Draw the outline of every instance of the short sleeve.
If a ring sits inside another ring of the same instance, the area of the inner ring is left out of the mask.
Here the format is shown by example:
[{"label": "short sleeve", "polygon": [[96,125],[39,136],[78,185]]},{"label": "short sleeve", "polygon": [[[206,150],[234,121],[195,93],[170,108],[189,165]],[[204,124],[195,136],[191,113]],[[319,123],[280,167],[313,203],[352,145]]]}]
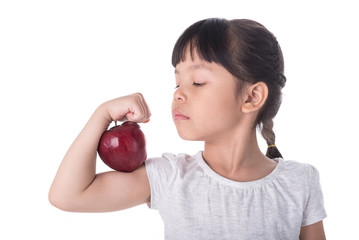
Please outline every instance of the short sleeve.
[{"label": "short sleeve", "polygon": [[308,183],[309,191],[306,206],[304,210],[302,222],[302,226],[305,226],[313,224],[322,220],[327,216],[324,206],[323,195],[320,183],[319,174],[318,170],[314,167],[310,165],[308,165]]},{"label": "short sleeve", "polygon": [[163,154],[162,158],[150,158],[145,161],[145,165],[150,185],[151,197],[150,203],[147,206],[152,209],[158,210],[160,201],[166,193],[168,183],[173,176],[174,175],[175,163],[173,155],[169,157],[169,154]]}]

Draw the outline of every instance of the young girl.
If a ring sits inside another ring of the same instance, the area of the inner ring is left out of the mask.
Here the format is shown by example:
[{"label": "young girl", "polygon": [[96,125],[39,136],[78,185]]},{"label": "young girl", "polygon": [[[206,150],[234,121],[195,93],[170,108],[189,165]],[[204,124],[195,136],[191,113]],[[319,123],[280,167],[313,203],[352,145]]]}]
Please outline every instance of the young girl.
[{"label": "young girl", "polygon": [[[285,84],[284,67],[281,49],[274,35],[259,23],[249,20],[206,19],[190,26],[179,38],[173,50],[172,63],[175,68],[176,87],[172,104],[174,122],[181,138],[188,140],[204,141],[204,150],[193,156],[166,154],[159,158],[148,159],[143,166],[131,173],[111,172],[96,174],[96,151],[100,137],[112,121],[127,120],[138,122],[146,122],[152,116],[143,96],[139,93],[121,97],[104,103],[99,106],[65,155],[50,190],[49,199],[54,206],[67,211],[94,212],[115,211],[146,203],[153,209],[158,210],[164,222],[166,239],[286,239],[325,239],[322,221],[326,216],[318,173],[313,166],[283,159],[275,144],[275,135],[273,131],[273,120],[281,104],[281,90]],[[260,130],[268,145],[266,156],[261,153],[257,143],[256,126]]]}]

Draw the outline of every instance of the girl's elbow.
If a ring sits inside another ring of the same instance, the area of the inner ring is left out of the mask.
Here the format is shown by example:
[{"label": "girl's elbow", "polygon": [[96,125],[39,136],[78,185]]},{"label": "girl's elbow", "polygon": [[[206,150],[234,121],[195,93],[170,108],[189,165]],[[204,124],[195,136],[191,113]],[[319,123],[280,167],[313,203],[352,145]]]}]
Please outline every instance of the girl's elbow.
[{"label": "girl's elbow", "polygon": [[71,199],[71,198],[63,196],[50,189],[48,196],[48,201],[49,199],[50,204],[59,209],[64,211],[71,212],[76,212],[76,208],[73,206],[75,205]]}]

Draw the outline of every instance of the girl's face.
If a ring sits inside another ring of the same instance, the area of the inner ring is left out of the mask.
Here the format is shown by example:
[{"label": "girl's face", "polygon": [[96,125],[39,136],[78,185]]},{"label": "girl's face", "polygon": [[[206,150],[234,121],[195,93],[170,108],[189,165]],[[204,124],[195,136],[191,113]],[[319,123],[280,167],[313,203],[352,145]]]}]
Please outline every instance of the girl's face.
[{"label": "girl's face", "polygon": [[239,125],[242,114],[241,107],[242,100],[236,93],[236,81],[235,77],[219,64],[207,62],[199,59],[194,50],[192,60],[191,53],[187,52],[185,61],[178,63],[175,69],[176,85],[176,90],[173,97],[172,109],[173,113],[173,119],[180,137],[186,140],[217,141],[230,136]]}]

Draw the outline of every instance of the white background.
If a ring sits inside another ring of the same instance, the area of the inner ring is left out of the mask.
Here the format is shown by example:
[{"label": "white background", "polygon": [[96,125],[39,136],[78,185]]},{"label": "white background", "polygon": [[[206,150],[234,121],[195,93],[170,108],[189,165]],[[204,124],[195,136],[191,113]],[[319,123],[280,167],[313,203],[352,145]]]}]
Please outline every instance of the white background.
[{"label": "white background", "polygon": [[[148,153],[150,157],[159,156],[164,152],[185,152],[193,154],[202,149],[202,143],[186,142],[178,137],[170,116],[170,106],[175,85],[171,56],[173,46],[177,38],[191,24],[206,17],[249,18],[260,22],[276,35],[280,43],[285,57],[287,82],[282,107],[275,120],[275,130],[279,148],[285,158],[309,163],[317,167],[320,173],[328,217],[324,222],[328,239],[352,239],[356,235],[359,196],[357,192],[359,158],[357,152],[358,146],[358,65],[358,13],[353,1],[307,1],[175,1],[18,1],[0,1],[0,152],[0,239],[163,239],[163,223],[157,212],[149,209],[144,205],[119,212],[98,214],[64,212],[51,206],[47,199],[48,190],[58,167],[67,149],[98,105],[107,100],[135,92],[143,92],[152,112],[151,122],[142,126],[148,142]],[[110,170],[98,161],[98,171]],[[264,141],[259,137],[261,146],[265,150]]]}]

